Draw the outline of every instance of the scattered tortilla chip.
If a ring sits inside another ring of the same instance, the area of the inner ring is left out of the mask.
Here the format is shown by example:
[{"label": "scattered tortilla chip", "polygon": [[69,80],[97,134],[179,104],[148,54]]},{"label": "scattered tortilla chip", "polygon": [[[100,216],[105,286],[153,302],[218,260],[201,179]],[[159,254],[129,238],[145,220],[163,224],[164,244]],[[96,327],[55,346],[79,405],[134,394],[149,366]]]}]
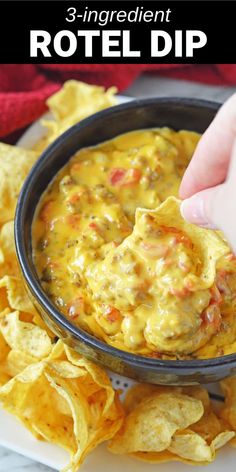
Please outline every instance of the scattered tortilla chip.
[{"label": "scattered tortilla chip", "polygon": [[6,290],[4,289],[0,289],[0,313],[6,309],[10,309],[8,300]]},{"label": "scattered tortilla chip", "polygon": [[4,255],[2,250],[0,247],[0,267],[4,262]]},{"label": "scattered tortilla chip", "polygon": [[106,90],[101,86],[90,85],[76,80],[72,80],[65,82],[62,88],[47,100],[47,104],[53,116],[53,119],[46,120],[42,120],[42,124],[47,128],[48,132],[46,136],[35,146],[35,150],[40,151],[40,152],[44,149],[60,135],[70,127],[85,118],[95,113],[111,106],[115,105],[117,101],[114,95],[117,91],[116,87],[112,87]]},{"label": "scattered tortilla chip", "polygon": [[85,371],[65,360],[54,360],[56,361],[51,361],[50,366],[54,373],[65,379],[70,378],[77,378],[81,377],[85,375]]},{"label": "scattered tortilla chip", "polygon": [[0,387],[5,384],[9,381],[11,377],[5,373],[2,369],[2,365],[0,368]]},{"label": "scattered tortilla chip", "polygon": [[6,342],[1,332],[0,333],[0,364],[5,361],[6,358],[8,354],[10,349],[8,344]]},{"label": "scattered tortilla chip", "polygon": [[195,424],[191,426],[191,430],[199,434],[209,443],[218,435],[222,432],[222,426],[220,420],[212,410],[208,411],[210,412],[204,412],[204,414],[202,418]]},{"label": "scattered tortilla chip", "polygon": [[215,453],[203,438],[199,435],[191,431],[186,430],[173,436],[170,446],[168,448],[169,451],[178,456],[182,458],[190,460],[194,462],[201,462],[199,463],[212,462],[214,459],[214,455]]},{"label": "scattered tortilla chip", "polygon": [[193,397],[201,402],[204,409],[204,413],[200,419],[189,427],[194,432],[200,435],[209,444],[223,432],[228,432],[229,428],[229,424],[224,424],[221,418],[218,417],[212,409],[212,406],[208,391],[204,388],[200,386],[178,387],[158,386],[150,384],[137,384],[128,390],[124,402],[124,406],[126,413],[130,413],[144,398],[148,397],[153,393],[159,394],[161,393],[170,392],[181,393]]},{"label": "scattered tortilla chip", "polygon": [[[127,415],[129,413],[137,406],[147,397],[149,397],[151,394],[156,393],[161,394],[159,393],[171,392],[170,387],[166,386],[159,386],[151,384],[143,384],[139,383],[130,388],[126,394],[123,404]],[[173,392],[181,393],[182,389],[177,387],[173,387]]]},{"label": "scattered tortilla chip", "polygon": [[[118,454],[128,453],[137,458],[152,463],[164,462],[174,460],[194,464],[206,464],[214,460],[216,451],[234,438],[235,433],[214,414],[207,390],[200,386],[186,387],[165,387],[146,384],[137,384],[128,391],[124,403],[127,416],[122,427],[110,443],[109,448],[113,453]],[[196,409],[194,413],[194,404],[188,403],[189,399],[196,402]],[[180,410],[175,406],[180,398]],[[185,418],[185,411],[188,412]]]},{"label": "scattered tortilla chip", "polygon": [[25,368],[34,363],[38,362],[38,358],[31,355],[26,353],[27,352],[17,351],[16,349],[12,349],[8,354],[7,359],[6,357],[5,369],[7,373],[10,377],[14,377],[24,370]]},{"label": "scattered tortilla chip", "polygon": [[14,146],[11,146],[0,142],[0,183],[1,181],[0,190],[0,225],[14,218],[14,216],[17,199],[23,183],[32,166],[35,162],[37,158],[37,153]]},{"label": "scattered tortilla chip", "polygon": [[88,372],[92,379],[94,384],[99,386],[101,388],[106,392],[106,396],[104,406],[104,411],[107,411],[113,403],[115,396],[115,392],[110,382],[107,382],[107,375],[105,371],[95,364],[87,359],[81,356],[67,346],[65,344],[65,351],[68,359],[72,364],[84,369]]},{"label": "scattered tortilla chip", "polygon": [[47,101],[48,106],[57,121],[62,122],[66,119],[71,119],[73,123],[79,121],[87,116],[94,114],[97,111],[111,106],[117,103],[117,100],[113,97],[117,90],[115,87],[111,87],[106,92],[104,87],[95,85],[89,85],[89,84],[74,80],[71,80],[64,83],[63,87],[57,92],[50,97]]},{"label": "scattered tortilla chip", "polygon": [[200,386],[188,386],[186,387],[180,387],[181,391],[186,394],[192,396],[197,399],[201,401],[203,405],[204,409],[204,414],[208,413],[210,411],[211,407],[211,402],[208,391],[204,387]]},{"label": "scattered tortilla chip", "polygon": [[189,460],[192,463],[199,463],[203,464],[205,463],[212,462],[215,458],[216,450],[222,447],[232,439],[236,434],[232,431],[226,431],[221,433],[209,444],[198,434],[190,430],[188,430],[175,434],[173,438],[170,446],[168,450],[181,458]]},{"label": "scattered tortilla chip", "polygon": [[[120,429],[123,419],[123,410],[119,402],[117,395],[113,395],[113,402],[107,405],[107,390],[112,389],[109,378],[99,367],[94,366],[94,378],[89,374],[93,372],[93,363],[89,363],[89,370],[86,369],[86,363],[81,357],[81,367],[73,364],[68,359],[62,342],[58,341],[48,357],[44,360],[28,366],[0,389],[0,399],[5,409],[19,418],[32,433],[37,437],[58,445],[66,449],[71,454],[71,461],[65,471],[76,472],[89,451],[101,442],[111,438]],[[93,380],[98,377],[100,370],[102,380],[100,385]],[[91,383],[96,383],[92,390]],[[79,365],[79,354],[76,361]],[[85,385],[87,381],[88,387],[87,391]]]},{"label": "scattered tortilla chip", "polygon": [[204,412],[202,404],[199,400],[176,392],[172,389],[167,393],[155,393],[146,398],[135,407],[131,413],[127,416],[121,429],[113,439],[109,446],[109,450],[116,454],[121,454],[139,452],[156,452],[163,451],[169,447],[173,436],[175,432],[186,428],[200,419]]},{"label": "scattered tortilla chip", "polygon": [[9,305],[13,310],[18,310],[24,312],[29,313],[33,315],[36,311],[34,307],[24,286],[23,281],[21,277],[17,277],[5,275],[0,281],[0,288],[6,287]]},{"label": "scattered tortilla chip", "polygon": [[184,432],[174,434],[171,444],[167,451],[158,452],[138,453],[130,454],[134,457],[140,460],[151,463],[162,463],[172,461],[177,461],[193,465],[206,465],[214,461],[216,455],[216,451],[232,440],[234,436],[234,432],[228,431],[223,432],[215,438],[209,446],[206,441],[198,435],[189,430],[185,430]]},{"label": "scattered tortilla chip", "polygon": [[202,403],[204,407],[204,414],[199,421],[191,425],[189,429],[194,432],[201,436],[207,443],[209,446],[212,442],[214,444],[220,438],[222,434],[227,436],[229,432],[231,433],[229,424],[227,424],[216,414],[215,409],[210,399],[208,391],[204,388],[199,386],[195,387],[184,387],[183,390],[185,393],[189,395],[199,399]]},{"label": "scattered tortilla chip", "polygon": [[235,432],[233,431],[224,431],[217,435],[216,438],[212,441],[211,446],[216,450],[217,450],[221,448],[230,441],[235,438]]},{"label": "scattered tortilla chip", "polygon": [[30,323],[20,321],[19,316],[19,311],[13,312],[4,314],[6,315],[1,315],[0,320],[0,331],[5,339],[7,343],[11,348],[16,350],[27,354],[40,359],[49,355],[52,347],[51,341],[47,333],[39,327],[34,325]]},{"label": "scattered tortilla chip", "polygon": [[4,385],[11,377],[7,374],[5,367],[6,360],[10,349],[0,331],[0,386]]},{"label": "scattered tortilla chip", "polygon": [[[225,396],[225,401],[223,406],[220,410],[219,413],[222,419],[226,421],[235,432],[236,432],[236,377],[231,377],[223,380],[220,384],[222,389]],[[232,446],[233,444],[236,448],[236,438],[234,438],[232,442]]]},{"label": "scattered tortilla chip", "polygon": [[[48,386],[48,383],[43,374],[45,366],[42,362],[28,366],[25,370],[12,379],[0,389],[0,400],[5,409],[20,419],[25,425],[37,438],[42,439],[44,438],[43,434],[39,433],[35,425],[43,423],[46,423],[46,429],[57,428],[55,434],[59,438],[63,435],[62,431],[64,431],[64,441],[62,444],[58,441],[61,446],[69,450],[68,437],[64,430],[68,425],[68,421],[71,423],[69,418],[62,418],[62,415],[55,415],[55,405],[50,404],[50,396],[51,390]],[[57,418],[54,420],[54,415]]]},{"label": "scattered tortilla chip", "polygon": [[131,454],[131,456],[145,462],[156,464],[159,463],[163,463],[173,461],[179,461],[183,462],[179,457],[166,450],[165,451],[157,452],[147,452],[149,453],[143,452],[139,452]]},{"label": "scattered tortilla chip", "polygon": [[19,272],[18,262],[16,256],[14,238],[14,221],[10,221],[5,223],[0,230],[0,278],[7,274],[10,275],[17,275]]},{"label": "scattered tortilla chip", "polygon": [[41,316],[37,313],[36,312],[33,316],[31,321],[36,325],[40,327],[42,329],[46,331],[50,338],[54,339],[58,337],[55,336],[55,333],[52,332],[49,327],[44,321]]},{"label": "scattered tortilla chip", "polygon": [[14,240],[14,221],[10,221],[5,223],[0,230],[0,312],[6,308],[9,308],[24,311],[30,313],[34,313],[35,311],[24,287],[16,256]]}]

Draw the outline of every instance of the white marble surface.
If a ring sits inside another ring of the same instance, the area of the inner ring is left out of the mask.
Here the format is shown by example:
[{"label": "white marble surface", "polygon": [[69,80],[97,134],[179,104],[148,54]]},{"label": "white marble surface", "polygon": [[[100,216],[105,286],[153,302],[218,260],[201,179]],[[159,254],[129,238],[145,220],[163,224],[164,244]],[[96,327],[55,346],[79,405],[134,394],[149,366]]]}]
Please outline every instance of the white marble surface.
[{"label": "white marble surface", "polygon": [[[211,99],[222,102],[236,90],[236,87],[209,86],[191,82],[156,77],[152,75],[145,75],[140,78],[127,90],[125,94],[135,97],[160,96],[184,96]],[[52,469],[37,463],[31,460],[4,448],[0,447],[0,472],[50,472]],[[1,423],[0,428],[5,427]]]},{"label": "white marble surface", "polygon": [[[41,464],[35,462],[25,457],[11,451],[0,446],[0,472],[52,472],[52,469]],[[1,428],[3,425],[0,426]]]}]

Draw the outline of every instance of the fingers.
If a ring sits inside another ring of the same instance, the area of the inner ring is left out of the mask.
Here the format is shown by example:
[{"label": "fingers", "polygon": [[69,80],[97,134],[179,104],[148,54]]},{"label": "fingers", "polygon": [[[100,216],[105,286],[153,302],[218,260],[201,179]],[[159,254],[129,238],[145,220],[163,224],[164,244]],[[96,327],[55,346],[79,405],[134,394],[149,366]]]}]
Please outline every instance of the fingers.
[{"label": "fingers", "polygon": [[220,109],[215,118],[202,137],[197,147],[193,157],[184,175],[179,192],[181,198],[187,198],[204,189],[218,185],[224,181],[227,175],[230,157],[236,133],[236,94],[234,94]]},{"label": "fingers", "polygon": [[236,182],[231,182],[229,181],[221,185],[204,190],[183,201],[181,205],[181,213],[184,218],[191,223],[196,224],[205,228],[221,230],[224,234],[235,255],[236,253]]}]

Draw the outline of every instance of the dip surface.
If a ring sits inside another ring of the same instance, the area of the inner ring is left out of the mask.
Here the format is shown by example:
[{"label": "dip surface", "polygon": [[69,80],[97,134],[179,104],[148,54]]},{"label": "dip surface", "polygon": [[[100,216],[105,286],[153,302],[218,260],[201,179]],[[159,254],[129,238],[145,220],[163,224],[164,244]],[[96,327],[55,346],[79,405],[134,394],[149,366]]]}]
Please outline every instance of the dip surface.
[{"label": "dip surface", "polygon": [[218,261],[215,279],[213,285],[202,288],[197,280],[200,264],[191,240],[185,233],[158,227],[150,214],[144,214],[133,231],[136,208],[155,209],[170,196],[177,196],[180,182],[200,137],[197,133],[185,131],[176,132],[167,128],[152,130],[142,130],[125,134],[95,147],[80,150],[56,176],[40,200],[32,230],[34,262],[44,290],[61,312],[75,324],[108,343],[121,349],[143,355],[167,358],[213,357],[235,351],[236,327],[235,317],[236,265],[232,255],[225,255]]}]

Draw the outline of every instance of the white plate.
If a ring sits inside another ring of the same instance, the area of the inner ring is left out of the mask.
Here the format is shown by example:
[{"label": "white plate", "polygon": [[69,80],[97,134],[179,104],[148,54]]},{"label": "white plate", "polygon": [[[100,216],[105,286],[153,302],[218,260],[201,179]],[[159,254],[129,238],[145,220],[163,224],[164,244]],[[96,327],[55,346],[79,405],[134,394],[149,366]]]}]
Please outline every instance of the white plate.
[{"label": "white plate", "polygon": [[[19,423],[17,419],[4,411],[0,409],[0,445],[30,458],[48,466],[56,470],[62,469],[69,461],[69,456],[64,450],[51,444],[37,440]],[[164,464],[157,465],[144,463],[126,456],[117,456],[113,455],[106,450],[106,446],[102,445],[95,449],[86,459],[80,470],[82,472],[104,472],[105,469],[114,472],[173,472],[173,467],[176,472],[191,472],[192,467],[184,464],[171,462]],[[235,449],[226,446],[219,454],[216,461],[206,468],[201,466],[197,468],[197,471],[222,472],[223,469],[227,472],[235,472],[236,453]],[[18,142],[18,145],[26,148],[30,148],[44,135],[45,131],[38,120],[27,130]],[[111,379],[114,387],[120,386],[124,391],[135,382],[118,375],[110,373]],[[129,98],[120,96],[120,103],[131,100]],[[50,119],[51,114],[44,115]],[[211,391],[216,389],[211,386]]]}]

